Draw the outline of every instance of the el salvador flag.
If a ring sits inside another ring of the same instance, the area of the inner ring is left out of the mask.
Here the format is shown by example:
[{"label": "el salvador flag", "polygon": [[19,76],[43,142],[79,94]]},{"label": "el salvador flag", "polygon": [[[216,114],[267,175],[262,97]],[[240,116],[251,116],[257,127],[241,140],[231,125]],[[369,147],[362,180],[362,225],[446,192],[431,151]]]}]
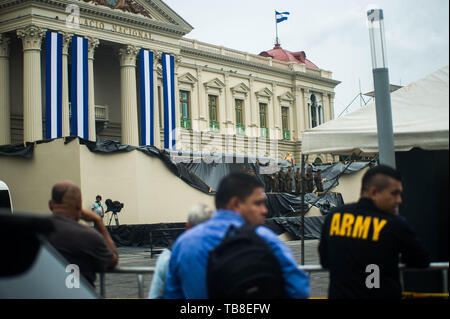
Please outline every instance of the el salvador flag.
[{"label": "el salvador flag", "polygon": [[141,145],[145,146],[146,145],[154,146],[154,129],[153,125],[154,119],[154,101],[153,62],[153,52],[147,50],[141,49],[140,52],[140,74],[141,96]]},{"label": "el salvador flag", "polygon": [[175,145],[175,99],[174,64],[174,56],[163,53],[162,56],[163,82],[164,108],[164,148],[169,149],[173,149]]},{"label": "el salvador flag", "polygon": [[281,12],[281,13],[277,11],[275,11],[276,13],[276,22],[278,23],[288,19],[288,17],[284,17],[283,15],[290,15],[290,13],[288,12]]},{"label": "el salvador flag", "polygon": [[88,112],[88,43],[87,39],[73,35],[72,40],[72,61],[71,94],[71,136],[78,136],[85,139],[89,139]]},{"label": "el salvador flag", "polygon": [[50,139],[62,137],[62,35],[54,32],[46,32],[46,138]]}]

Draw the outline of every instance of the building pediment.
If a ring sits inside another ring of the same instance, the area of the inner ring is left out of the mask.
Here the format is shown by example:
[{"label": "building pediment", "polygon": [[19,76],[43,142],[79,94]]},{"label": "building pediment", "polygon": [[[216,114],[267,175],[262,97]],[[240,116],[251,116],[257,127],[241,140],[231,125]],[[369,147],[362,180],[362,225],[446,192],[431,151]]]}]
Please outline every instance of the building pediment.
[{"label": "building pediment", "polygon": [[204,84],[206,88],[222,89],[226,86],[225,85],[220,79],[216,78],[214,78],[214,79],[204,83]]},{"label": "building pediment", "polygon": [[125,19],[128,23],[130,14],[136,17],[136,22],[144,20],[147,23],[161,30],[173,30],[184,35],[190,32],[194,28],[175,12],[163,2],[159,0],[77,0],[81,9],[80,11],[81,17],[85,11],[91,13],[95,12],[101,15],[108,15],[121,20]]},{"label": "building pediment", "polygon": [[281,101],[290,102],[290,103],[294,102],[295,98],[293,94],[290,92],[288,91],[286,92],[277,98]]},{"label": "building pediment", "polygon": [[265,98],[269,98],[270,99],[273,95],[273,94],[270,89],[269,89],[266,87],[256,92],[255,93],[257,97]]},{"label": "building pediment", "polygon": [[79,0],[88,3],[92,3],[96,5],[108,7],[115,10],[120,10],[124,12],[130,12],[128,13],[138,14],[152,19],[152,15],[150,14],[149,10],[144,7],[139,1],[135,0]]},{"label": "building pediment", "polygon": [[235,94],[240,93],[246,95],[250,91],[249,87],[245,84],[243,83],[239,83],[239,84],[231,88],[232,93]]},{"label": "building pediment", "polygon": [[191,85],[196,83],[197,81],[197,79],[190,73],[188,72],[178,77],[178,81],[184,83],[191,84]]}]

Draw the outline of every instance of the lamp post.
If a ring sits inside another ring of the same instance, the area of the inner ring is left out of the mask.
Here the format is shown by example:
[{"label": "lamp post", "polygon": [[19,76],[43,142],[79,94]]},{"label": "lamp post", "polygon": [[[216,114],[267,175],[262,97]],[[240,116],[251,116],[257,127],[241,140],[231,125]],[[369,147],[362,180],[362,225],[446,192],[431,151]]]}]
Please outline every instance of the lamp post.
[{"label": "lamp post", "polygon": [[388,70],[386,56],[386,47],[384,29],[384,24],[383,11],[380,9],[370,9],[367,13],[372,60],[375,97],[378,136],[379,158],[380,164],[384,164],[395,168],[395,155],[392,117]]}]

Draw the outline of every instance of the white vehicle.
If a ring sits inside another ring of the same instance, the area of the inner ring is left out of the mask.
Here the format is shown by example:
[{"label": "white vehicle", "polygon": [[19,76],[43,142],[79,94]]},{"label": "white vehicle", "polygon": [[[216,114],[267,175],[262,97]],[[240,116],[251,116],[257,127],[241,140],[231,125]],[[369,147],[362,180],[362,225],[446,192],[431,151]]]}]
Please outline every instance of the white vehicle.
[{"label": "white vehicle", "polygon": [[12,214],[13,212],[13,206],[10,191],[7,185],[7,184],[0,180],[0,211],[1,209],[10,210]]}]

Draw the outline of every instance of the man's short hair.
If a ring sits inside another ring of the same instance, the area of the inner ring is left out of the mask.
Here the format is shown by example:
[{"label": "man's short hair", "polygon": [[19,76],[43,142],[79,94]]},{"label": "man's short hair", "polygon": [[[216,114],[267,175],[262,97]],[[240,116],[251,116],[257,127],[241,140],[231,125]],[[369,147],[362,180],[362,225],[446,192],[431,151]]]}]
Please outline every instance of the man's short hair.
[{"label": "man's short hair", "polygon": [[192,227],[205,221],[209,219],[213,213],[213,209],[209,206],[205,204],[197,204],[192,207],[191,208],[188,213],[188,217],[187,221],[190,226]]},{"label": "man's short hair", "polygon": [[99,198],[101,201],[102,198],[99,194],[98,196],[97,194],[96,199]]},{"label": "man's short hair", "polygon": [[254,176],[248,174],[242,173],[232,173],[222,179],[217,190],[215,198],[215,204],[217,209],[221,209],[226,208],[227,204],[232,198],[236,196],[243,202],[247,197],[251,195],[256,188],[264,188],[263,184]]},{"label": "man's short hair", "polygon": [[388,186],[388,179],[384,178],[380,179],[375,177],[378,175],[382,175],[386,177],[389,177],[401,182],[401,176],[399,172],[395,169],[389,166],[380,164],[380,165],[370,168],[364,175],[362,180],[362,184],[361,193],[368,191],[370,187],[375,186],[378,190],[382,190]]},{"label": "man's short hair", "polygon": [[54,185],[52,189],[52,195],[51,193],[52,198],[51,199],[57,204],[61,204],[64,196],[68,190],[70,188],[66,185],[62,185],[59,184],[55,185]]}]

